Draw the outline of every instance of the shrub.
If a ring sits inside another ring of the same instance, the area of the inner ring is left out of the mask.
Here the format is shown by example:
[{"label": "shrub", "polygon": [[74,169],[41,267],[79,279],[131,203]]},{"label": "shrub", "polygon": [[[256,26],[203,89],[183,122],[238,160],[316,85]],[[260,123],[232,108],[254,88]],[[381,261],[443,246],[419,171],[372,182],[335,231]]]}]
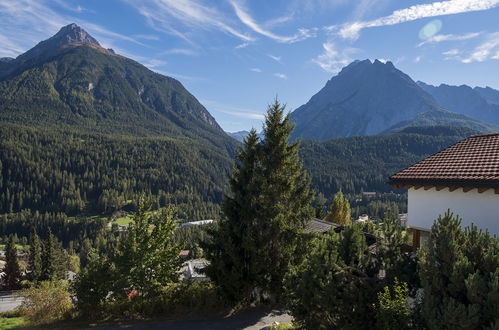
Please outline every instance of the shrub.
[{"label": "shrub", "polygon": [[396,278],[393,287],[385,286],[383,291],[378,293],[378,303],[374,305],[376,311],[377,327],[378,329],[387,330],[400,330],[409,329],[409,323],[411,315],[410,312],[407,299],[408,295],[408,287],[407,283],[399,283]]},{"label": "shrub", "polygon": [[67,282],[63,281],[58,281],[54,282],[43,282],[38,286],[23,290],[20,294],[24,299],[20,307],[21,314],[32,324],[35,325],[47,324],[65,318],[73,308],[73,306],[70,295],[67,289]]}]

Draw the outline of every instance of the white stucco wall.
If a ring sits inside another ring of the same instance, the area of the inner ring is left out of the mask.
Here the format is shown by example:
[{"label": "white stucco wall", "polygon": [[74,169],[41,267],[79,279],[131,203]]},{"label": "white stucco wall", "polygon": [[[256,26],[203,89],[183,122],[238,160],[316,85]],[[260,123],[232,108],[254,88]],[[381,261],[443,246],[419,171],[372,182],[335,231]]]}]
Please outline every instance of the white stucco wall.
[{"label": "white stucco wall", "polygon": [[478,193],[477,188],[464,193],[462,187],[450,193],[448,188],[438,191],[434,188],[427,190],[410,188],[408,192],[408,225],[415,228],[430,229],[434,221],[439,215],[444,214],[449,208],[455,215],[459,215],[462,220],[463,227],[470,225],[472,223],[483,229],[488,229],[493,234],[499,235],[499,194],[495,194],[494,189],[490,189],[482,193]]}]

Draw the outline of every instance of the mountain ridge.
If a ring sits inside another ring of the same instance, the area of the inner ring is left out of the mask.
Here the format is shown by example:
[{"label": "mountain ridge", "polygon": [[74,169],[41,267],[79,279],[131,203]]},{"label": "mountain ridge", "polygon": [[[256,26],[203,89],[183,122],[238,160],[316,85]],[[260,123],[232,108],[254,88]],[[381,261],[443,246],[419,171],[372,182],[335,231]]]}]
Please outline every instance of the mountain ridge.
[{"label": "mountain ridge", "polygon": [[204,106],[177,80],[154,72],[137,62],[100,47],[97,40],[73,23],[64,27],[52,37],[39,43],[30,50],[7,63],[10,67],[9,74],[0,79],[0,121],[36,126],[65,127],[74,127],[91,132],[99,132],[143,136],[153,135],[180,138],[202,139],[217,147],[232,151],[236,148],[232,140],[227,136]]},{"label": "mountain ridge", "polygon": [[420,125],[424,124],[439,125],[451,124],[462,125],[475,129],[482,129],[486,132],[498,131],[499,127],[484,122],[480,122],[480,118],[469,117],[463,117],[464,114],[457,114],[439,103],[437,99],[389,61],[384,63],[378,60],[356,60],[345,67],[336,75],[329,80],[321,90],[311,97],[309,101],[292,112],[290,117],[296,126],[293,135],[293,139],[299,138],[322,141],[340,137],[374,135],[388,131],[403,123],[410,125]]}]

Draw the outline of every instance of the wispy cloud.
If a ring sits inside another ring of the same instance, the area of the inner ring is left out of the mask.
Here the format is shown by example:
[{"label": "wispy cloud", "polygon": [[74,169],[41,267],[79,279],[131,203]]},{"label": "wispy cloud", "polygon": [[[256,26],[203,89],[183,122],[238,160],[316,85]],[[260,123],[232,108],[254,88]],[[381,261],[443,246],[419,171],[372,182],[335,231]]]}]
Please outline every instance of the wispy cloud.
[{"label": "wispy cloud", "polygon": [[499,32],[495,32],[497,33],[492,33],[486,36],[485,40],[479,45],[466,57],[461,59],[462,63],[482,62],[491,59],[499,59]]},{"label": "wispy cloud", "polygon": [[264,114],[258,112],[258,111],[250,109],[246,109],[230,105],[220,103],[215,101],[209,100],[201,100],[201,103],[207,107],[210,112],[214,111],[226,114],[237,117],[249,119],[263,120],[265,118]]},{"label": "wispy cloud", "polygon": [[292,43],[304,40],[313,37],[315,37],[316,33],[315,29],[311,29],[299,28],[296,34],[289,36],[284,36],[276,34],[266,29],[261,25],[257,23],[254,19],[242,5],[238,1],[234,0],[230,0],[236,14],[241,22],[250,28],[255,32],[272,39],[282,43]]},{"label": "wispy cloud", "polygon": [[167,62],[162,60],[156,59],[150,59],[142,64],[150,69],[155,69],[153,68],[161,67],[167,65]]},{"label": "wispy cloud", "polygon": [[267,56],[276,61],[280,63],[282,59],[282,57],[280,56],[276,56],[271,54],[267,54]]},{"label": "wispy cloud", "polygon": [[418,44],[417,46],[420,47],[426,44],[435,43],[439,43],[445,41],[460,41],[475,38],[481,35],[481,32],[471,32],[473,33],[461,34],[463,35],[448,34],[442,35],[444,34],[438,34],[431,37]]},{"label": "wispy cloud", "polygon": [[335,73],[339,71],[346,65],[352,62],[351,54],[358,52],[358,49],[352,48],[347,48],[339,50],[334,43],[329,41],[330,42],[323,43],[323,53],[316,57],[312,61],[320,66],[324,70],[331,73]]},{"label": "wispy cloud", "polygon": [[358,21],[345,24],[340,27],[336,25],[327,28],[332,31],[339,29],[339,35],[346,39],[358,39],[361,30],[366,28],[393,25],[405,22],[412,21],[423,18],[477,11],[487,10],[499,6],[499,0],[449,0],[445,1],[414,5],[404,9],[394,11],[391,15],[368,21]]},{"label": "wispy cloud", "polygon": [[156,40],[154,41],[160,40],[159,36],[158,36],[154,34],[135,34],[134,33],[133,38],[137,39],[152,40]]},{"label": "wispy cloud", "polygon": [[131,37],[120,34],[107,29],[100,25],[96,24],[74,17],[57,13],[48,5],[49,1],[43,0],[18,0],[14,1],[4,0],[0,0],[0,43],[2,47],[0,49],[0,56],[16,56],[25,51],[31,48],[40,41],[46,39],[54,34],[63,26],[74,22],[80,25],[86,30],[99,40],[100,43],[106,47],[111,47],[117,49],[115,45],[115,40],[122,40],[142,45],[144,45]]},{"label": "wispy cloud", "polygon": [[172,55],[170,54],[178,55],[182,55],[193,56],[197,55],[197,52],[191,49],[183,48],[172,48],[174,49],[169,49],[161,52],[162,55]]},{"label": "wispy cloud", "polygon": [[286,75],[282,73],[274,73],[274,76],[280,79],[286,79],[288,78],[287,75]]},{"label": "wispy cloud", "polygon": [[251,41],[255,39],[239,31],[230,25],[229,20],[224,14],[212,6],[206,6],[195,0],[185,0],[181,1],[175,0],[155,0],[145,1],[123,0],[136,9],[139,13],[145,17],[148,24],[157,31],[165,32],[180,37],[190,43],[192,35],[189,31],[184,32],[179,29],[180,26],[205,30],[214,29],[219,30],[245,41]]},{"label": "wispy cloud", "polygon": [[245,43],[240,44],[235,47],[235,49],[241,49],[245,48],[249,46],[249,43],[245,42]]},{"label": "wispy cloud", "polygon": [[259,68],[250,68],[250,71],[257,72],[257,73],[261,73],[263,71]]},{"label": "wispy cloud", "polygon": [[414,58],[413,62],[415,63],[419,63],[421,61],[422,57],[420,56],[418,56]]}]

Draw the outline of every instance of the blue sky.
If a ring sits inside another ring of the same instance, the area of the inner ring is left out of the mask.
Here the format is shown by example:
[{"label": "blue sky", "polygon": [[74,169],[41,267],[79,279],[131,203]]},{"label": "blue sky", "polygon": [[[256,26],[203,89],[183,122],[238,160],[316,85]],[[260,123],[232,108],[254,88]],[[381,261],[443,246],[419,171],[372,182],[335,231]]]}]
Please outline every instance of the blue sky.
[{"label": "blue sky", "polygon": [[499,0],[455,0],[433,1],[393,0],[167,0],[0,0],[0,57],[7,56],[14,57],[57,32],[61,26],[74,22],[83,27],[104,46],[144,64],[154,71],[177,78],[199,99],[226,131],[261,128],[261,120],[268,104],[276,95],[292,110],[303,104],[345,65],[356,59],[388,59],[414,79],[433,84],[467,84],[473,86],[490,86],[499,90]]}]

